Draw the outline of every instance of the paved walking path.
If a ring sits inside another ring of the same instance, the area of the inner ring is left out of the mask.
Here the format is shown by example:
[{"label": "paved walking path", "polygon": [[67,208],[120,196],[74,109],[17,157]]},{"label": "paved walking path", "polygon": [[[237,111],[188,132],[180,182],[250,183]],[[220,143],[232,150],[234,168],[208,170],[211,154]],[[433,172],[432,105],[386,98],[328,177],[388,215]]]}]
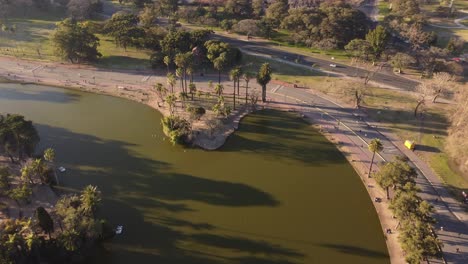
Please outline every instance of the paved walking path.
[{"label": "paved walking path", "polygon": [[[418,171],[417,183],[421,191],[421,197],[432,204],[436,209],[435,217],[438,221],[436,233],[444,244],[444,257],[448,263],[468,263],[468,216],[459,202],[450,195],[440,180],[422,160],[412,152],[404,148],[401,141],[389,132],[379,128],[377,123],[369,121],[363,113],[355,109],[342,106],[323,96],[315,93],[308,89],[294,88],[281,85],[270,85],[270,92],[269,97],[274,100],[295,105],[302,105],[302,113],[315,115],[320,114],[319,120],[329,120],[328,129],[339,129],[343,132],[340,140],[346,140],[353,143],[353,152],[359,156],[359,161],[368,168],[371,156],[367,148],[368,143],[375,138],[379,138],[384,146],[384,150],[376,161],[392,160],[394,156],[405,154]],[[360,153],[354,149],[357,147],[361,149]],[[336,120],[340,121],[340,126]],[[456,253],[458,248],[460,252]]]}]

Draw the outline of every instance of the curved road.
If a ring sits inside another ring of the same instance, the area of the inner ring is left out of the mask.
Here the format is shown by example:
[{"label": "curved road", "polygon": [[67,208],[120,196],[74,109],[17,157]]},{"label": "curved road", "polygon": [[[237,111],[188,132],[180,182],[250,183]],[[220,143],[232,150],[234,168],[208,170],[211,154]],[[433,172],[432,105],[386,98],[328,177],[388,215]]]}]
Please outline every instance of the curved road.
[{"label": "curved road", "polygon": [[[329,61],[292,52],[282,50],[271,46],[269,43],[252,40],[249,41],[245,40],[232,38],[222,35],[216,34],[214,38],[222,40],[249,52],[284,60],[296,62],[301,65],[309,67],[312,69],[311,65],[315,65],[325,71],[324,74],[329,73],[329,72],[351,77],[364,76],[366,75],[366,71],[360,68],[338,63],[332,60]],[[387,87],[404,90],[413,91],[419,83],[416,81],[399,76],[385,70],[375,73],[372,79],[373,82]],[[330,67],[331,62],[337,66],[335,67]]]},{"label": "curved road", "polygon": [[[368,160],[372,154],[367,150],[367,146],[372,139],[379,138],[384,146],[384,151],[377,157],[375,162],[392,160],[397,155],[406,155],[418,172],[417,185],[421,189],[420,196],[435,207],[435,217],[437,221],[436,232],[439,238],[444,244],[443,250],[445,260],[449,263],[468,263],[468,216],[460,202],[453,198],[440,180],[425,163],[416,155],[402,146],[402,142],[384,129],[378,128],[378,124],[372,122],[361,112],[353,108],[344,107],[330,100],[307,89],[289,87],[281,85],[270,85],[267,95],[272,101],[296,105],[302,105],[302,111],[306,114],[320,114],[321,118],[335,125],[339,123],[336,128],[340,130],[348,140],[369,154]],[[431,260],[431,263],[441,263],[436,260]],[[361,162],[367,163],[363,159]]]}]

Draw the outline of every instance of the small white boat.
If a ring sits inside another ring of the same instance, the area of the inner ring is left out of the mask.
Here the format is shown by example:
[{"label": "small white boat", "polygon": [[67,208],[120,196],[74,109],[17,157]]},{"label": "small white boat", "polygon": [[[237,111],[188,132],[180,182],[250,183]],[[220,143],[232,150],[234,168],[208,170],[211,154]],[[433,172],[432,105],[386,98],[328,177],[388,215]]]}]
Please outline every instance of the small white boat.
[{"label": "small white boat", "polygon": [[66,171],[67,170],[63,167],[60,167],[58,168],[59,172],[63,172],[62,173]]},{"label": "small white boat", "polygon": [[117,226],[116,231],[115,229],[115,234],[119,235],[122,234],[123,230],[123,226]]}]

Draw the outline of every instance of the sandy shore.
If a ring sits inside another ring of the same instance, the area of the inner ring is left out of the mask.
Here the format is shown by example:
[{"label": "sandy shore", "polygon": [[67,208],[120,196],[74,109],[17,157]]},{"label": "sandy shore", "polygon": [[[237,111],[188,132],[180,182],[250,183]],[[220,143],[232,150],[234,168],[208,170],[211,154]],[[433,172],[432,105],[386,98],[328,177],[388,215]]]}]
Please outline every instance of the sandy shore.
[{"label": "sandy shore", "polygon": [[[57,86],[125,98],[149,105],[164,115],[169,115],[168,110],[159,102],[153,89],[153,84],[157,82],[166,83],[165,77],[155,76],[153,72],[135,71],[107,71],[86,66],[66,65],[55,63],[43,63],[32,61],[24,61],[11,58],[0,58],[0,70],[3,66],[2,76],[13,81]],[[306,112],[302,113],[305,119],[316,126],[329,140],[337,145],[339,150],[343,152],[360,176],[372,200],[376,197],[385,197],[384,192],[376,185],[374,180],[367,178],[367,172],[370,159],[370,153],[365,153],[356,145],[340,133],[334,133],[335,124],[330,123],[320,118],[320,113]],[[246,108],[241,108],[234,112],[226,121],[223,127],[217,130],[211,135],[203,122],[214,116],[207,115],[203,121],[193,124],[195,137],[193,141],[195,145],[207,150],[213,150],[221,147],[229,136],[237,129],[242,118],[251,111]],[[385,235],[390,257],[392,263],[405,263],[403,253],[397,239],[398,234],[394,233]],[[388,208],[388,202],[384,201],[374,205],[382,226],[382,231],[390,227],[393,231],[397,223],[392,217],[391,212]],[[301,106],[288,105],[286,109],[284,103],[271,102],[258,106],[279,109],[301,111]],[[202,83],[210,80],[210,76],[196,79],[197,87],[203,87]],[[225,80],[223,84],[227,93],[232,89],[231,83]],[[180,107],[176,113],[183,115],[183,111]],[[211,80],[215,80],[217,76],[211,76]],[[273,80],[271,85],[276,84]]]},{"label": "sandy shore", "polygon": [[[125,98],[147,105],[157,110],[164,116],[169,116],[169,110],[157,96],[153,86],[157,83],[166,84],[165,72],[120,70],[94,68],[90,66],[58,63],[54,62],[44,62],[21,60],[8,57],[0,57],[0,76],[13,82],[28,83],[61,87]],[[251,108],[243,106],[232,112],[230,116],[222,122],[221,126],[212,131],[206,126],[207,120],[216,118],[212,111],[208,111],[201,119],[192,123],[194,145],[206,150],[214,150],[222,146],[227,138],[236,130],[242,117],[251,112]],[[212,80],[217,80],[218,75],[207,75],[203,76],[195,76],[194,81],[198,90],[209,93],[208,82]],[[232,82],[224,75],[221,83],[224,87],[224,94],[232,95]],[[187,118],[188,116],[181,102],[177,102],[175,111],[177,115]],[[253,80],[249,86],[253,89],[258,89],[259,87]],[[181,91],[178,82],[175,88],[175,92]]]}]

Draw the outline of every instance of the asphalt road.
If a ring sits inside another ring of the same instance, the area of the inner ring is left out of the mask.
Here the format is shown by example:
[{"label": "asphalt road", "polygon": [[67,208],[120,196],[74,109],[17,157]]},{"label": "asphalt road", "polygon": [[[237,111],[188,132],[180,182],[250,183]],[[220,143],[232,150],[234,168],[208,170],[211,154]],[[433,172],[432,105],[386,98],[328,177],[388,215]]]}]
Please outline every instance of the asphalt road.
[{"label": "asphalt road", "polygon": [[[360,68],[337,63],[333,60],[325,60],[309,56],[305,56],[297,53],[281,50],[272,46],[266,42],[260,42],[253,40],[246,40],[231,38],[219,35],[215,35],[214,38],[222,40],[249,52],[255,53],[293,62],[309,67],[314,65],[320,69],[330,72],[351,77],[362,77],[366,75],[366,71]],[[393,74],[390,69],[384,68],[382,71],[375,73],[371,80],[372,81],[387,87],[411,91],[415,90],[415,88],[419,83],[415,81]],[[335,64],[337,67],[331,67],[330,64]]]},{"label": "asphalt road", "polygon": [[[419,194],[425,200],[432,204],[436,210],[434,216],[437,221],[435,230],[440,240],[444,243],[443,252],[447,263],[468,263],[468,234],[467,215],[460,203],[453,198],[440,180],[432,171],[425,162],[420,159],[413,152],[397,147],[403,144],[383,128],[379,128],[377,124],[370,121],[361,113],[355,109],[343,107],[336,103],[328,99],[312,93],[307,89],[286,87],[278,85],[270,85],[267,95],[275,101],[280,101],[296,105],[302,105],[302,111],[305,112],[321,111],[321,118],[333,120],[337,125],[337,129],[339,129],[356,145],[367,151],[367,146],[373,138],[378,138],[382,141],[384,149],[375,159],[376,164],[383,161],[390,161],[397,155],[405,155],[410,159],[410,163],[418,172],[417,185],[421,190]],[[430,263],[437,263],[434,259]]]}]

